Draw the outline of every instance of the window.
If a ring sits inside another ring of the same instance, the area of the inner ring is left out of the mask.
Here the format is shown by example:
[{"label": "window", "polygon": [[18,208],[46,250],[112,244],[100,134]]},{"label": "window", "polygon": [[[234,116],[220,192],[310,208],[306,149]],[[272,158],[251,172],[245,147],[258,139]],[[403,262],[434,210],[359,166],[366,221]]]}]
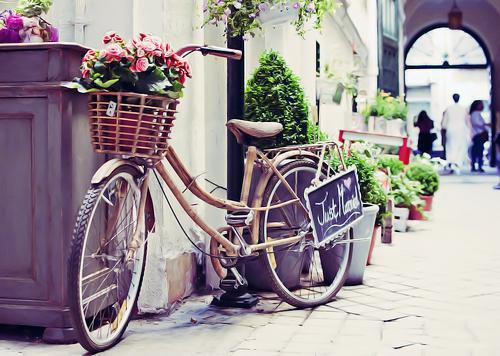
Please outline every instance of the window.
[{"label": "window", "polygon": [[459,65],[487,65],[487,58],[480,44],[471,35],[464,31],[458,30],[451,30],[448,28],[444,27],[432,30],[424,34],[416,40],[408,53],[406,61],[406,65],[410,66],[415,65],[436,65],[440,66]]},{"label": "window", "polygon": [[392,39],[397,40],[399,31],[398,30],[398,7],[397,0],[382,0],[382,5],[381,9],[382,13],[382,27],[383,35]]}]

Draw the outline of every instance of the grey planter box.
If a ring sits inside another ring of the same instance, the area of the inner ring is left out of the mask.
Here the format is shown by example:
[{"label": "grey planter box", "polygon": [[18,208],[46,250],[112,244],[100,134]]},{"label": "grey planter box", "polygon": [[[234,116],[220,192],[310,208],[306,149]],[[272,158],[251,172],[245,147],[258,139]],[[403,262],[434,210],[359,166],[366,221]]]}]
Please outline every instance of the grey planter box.
[{"label": "grey planter box", "polygon": [[377,214],[379,210],[378,206],[369,204],[365,204],[363,208],[363,213],[364,215],[360,222],[353,227],[353,239],[366,239],[362,241],[352,243],[353,251],[352,258],[348,273],[348,276],[345,283],[347,285],[355,285],[362,284],[364,273],[366,267],[370,246],[372,236]]}]

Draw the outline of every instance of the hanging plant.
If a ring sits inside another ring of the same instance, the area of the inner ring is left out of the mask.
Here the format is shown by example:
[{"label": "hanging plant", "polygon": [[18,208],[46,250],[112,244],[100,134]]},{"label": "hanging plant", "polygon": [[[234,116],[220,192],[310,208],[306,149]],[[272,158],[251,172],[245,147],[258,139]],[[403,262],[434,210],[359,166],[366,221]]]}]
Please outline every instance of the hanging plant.
[{"label": "hanging plant", "polygon": [[243,36],[245,40],[255,36],[256,32],[262,29],[262,21],[261,16],[271,11],[279,11],[292,10],[297,13],[291,24],[295,26],[297,33],[302,36],[305,34],[305,23],[314,18],[314,29],[320,29],[325,15],[333,13],[337,5],[337,0],[270,0],[265,1],[259,0],[206,0],[204,11],[206,15],[206,23],[225,26],[225,34],[228,36]]}]

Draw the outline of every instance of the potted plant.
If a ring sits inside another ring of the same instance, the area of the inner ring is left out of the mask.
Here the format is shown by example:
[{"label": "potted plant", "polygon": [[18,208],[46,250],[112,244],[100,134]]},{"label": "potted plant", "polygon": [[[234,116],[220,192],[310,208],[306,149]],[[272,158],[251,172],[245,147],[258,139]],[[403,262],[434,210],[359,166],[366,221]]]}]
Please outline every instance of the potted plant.
[{"label": "potted plant", "polygon": [[286,22],[290,22],[295,28],[298,34],[302,36],[305,32],[305,24],[310,20],[314,20],[314,28],[319,29],[325,16],[334,11],[337,4],[337,0],[298,0],[294,1],[284,0],[270,0],[266,1],[254,0],[208,0],[204,9],[206,16],[206,23],[225,26],[226,30],[225,34],[232,36],[242,36],[246,39],[254,36],[257,31],[261,30],[264,23],[275,24]]},{"label": "potted plant", "polygon": [[373,102],[366,105],[362,112],[367,122],[369,132],[385,133],[386,129],[386,121],[384,117],[386,115],[388,108],[388,99],[390,95],[382,91],[378,91]]},{"label": "potted plant", "polygon": [[407,117],[408,112],[408,108],[407,104],[404,99],[402,95],[396,98],[388,99],[389,103],[388,108],[386,113],[387,125],[387,134],[391,135],[400,136],[405,134],[405,124]]},{"label": "potted plant", "polygon": [[377,164],[378,168],[379,168],[386,171],[390,177],[391,174],[392,175],[398,175],[404,171],[405,167],[404,163],[400,161],[399,157],[391,155],[380,155],[382,156],[378,157]]},{"label": "potted plant", "polygon": [[[375,238],[385,216],[387,199],[387,196],[375,174],[376,170],[376,162],[373,156],[373,151],[369,145],[363,144],[356,144],[351,147],[351,151],[345,154],[345,162],[347,166],[356,166],[360,186],[363,205],[363,217],[358,224],[353,227],[353,239],[365,239],[362,241],[353,243],[353,254],[346,282],[347,285],[356,285],[362,283],[365,268],[372,253],[375,242]],[[338,160],[335,159],[331,166],[338,167]]]},{"label": "potted plant", "polygon": [[422,186],[422,195],[419,197],[425,202],[424,211],[430,211],[432,207],[433,197],[436,192],[439,188],[439,174],[431,163],[423,160],[419,160],[410,164],[405,174],[407,178],[413,181],[418,181]]},{"label": "potted plant", "polygon": [[90,49],[83,58],[81,69],[81,76],[66,86],[77,89],[83,93],[91,93],[89,103],[89,116],[93,130],[92,135],[94,148],[99,152],[112,151],[117,154],[133,153],[137,155],[151,155],[153,151],[160,149],[158,143],[164,144],[173,124],[175,109],[179,99],[182,95],[186,78],[192,76],[189,64],[173,52],[169,44],[154,36],[142,34],[127,43],[116,32],[109,32],[103,37],[104,49]]},{"label": "potted plant", "polygon": [[308,143],[309,107],[304,90],[301,86],[299,78],[294,74],[280,54],[273,50],[267,50],[260,58],[260,64],[247,83],[245,94],[245,109],[244,116],[245,120],[263,122],[280,122],[285,130],[276,138],[260,140],[256,143],[261,147],[267,148]]},{"label": "potted plant", "polygon": [[343,70],[334,71],[330,65],[331,64],[325,64],[322,72],[317,73],[316,87],[317,89],[317,100],[320,100],[321,95],[324,94],[331,95],[333,103],[340,104],[344,93],[347,93],[348,97],[352,98],[357,95],[358,87],[358,81],[359,77],[353,72],[341,73]]},{"label": "potted plant", "polygon": [[419,198],[422,191],[422,185],[418,182],[409,180],[402,172],[400,175],[391,175],[391,189],[390,194],[394,201],[395,208],[393,212],[395,220],[394,224],[396,231],[406,232],[406,219],[415,220],[423,220],[423,210],[424,202]]},{"label": "potted plant", "polygon": [[0,43],[30,43],[53,42],[57,42],[59,38],[58,30],[41,17],[42,14],[46,14],[52,5],[53,0],[20,0],[15,10],[7,10],[0,13]]}]

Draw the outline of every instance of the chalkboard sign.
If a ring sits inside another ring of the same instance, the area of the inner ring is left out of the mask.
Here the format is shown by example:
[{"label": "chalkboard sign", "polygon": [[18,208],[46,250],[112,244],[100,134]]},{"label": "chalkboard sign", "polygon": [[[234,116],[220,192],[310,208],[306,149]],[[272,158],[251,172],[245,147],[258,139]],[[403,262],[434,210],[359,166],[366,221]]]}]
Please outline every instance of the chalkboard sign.
[{"label": "chalkboard sign", "polygon": [[323,245],[345,232],[363,216],[361,196],[356,169],[352,168],[335,176],[323,182],[319,186],[308,188],[305,193],[305,196],[313,229],[313,233],[315,241],[318,245]]}]

